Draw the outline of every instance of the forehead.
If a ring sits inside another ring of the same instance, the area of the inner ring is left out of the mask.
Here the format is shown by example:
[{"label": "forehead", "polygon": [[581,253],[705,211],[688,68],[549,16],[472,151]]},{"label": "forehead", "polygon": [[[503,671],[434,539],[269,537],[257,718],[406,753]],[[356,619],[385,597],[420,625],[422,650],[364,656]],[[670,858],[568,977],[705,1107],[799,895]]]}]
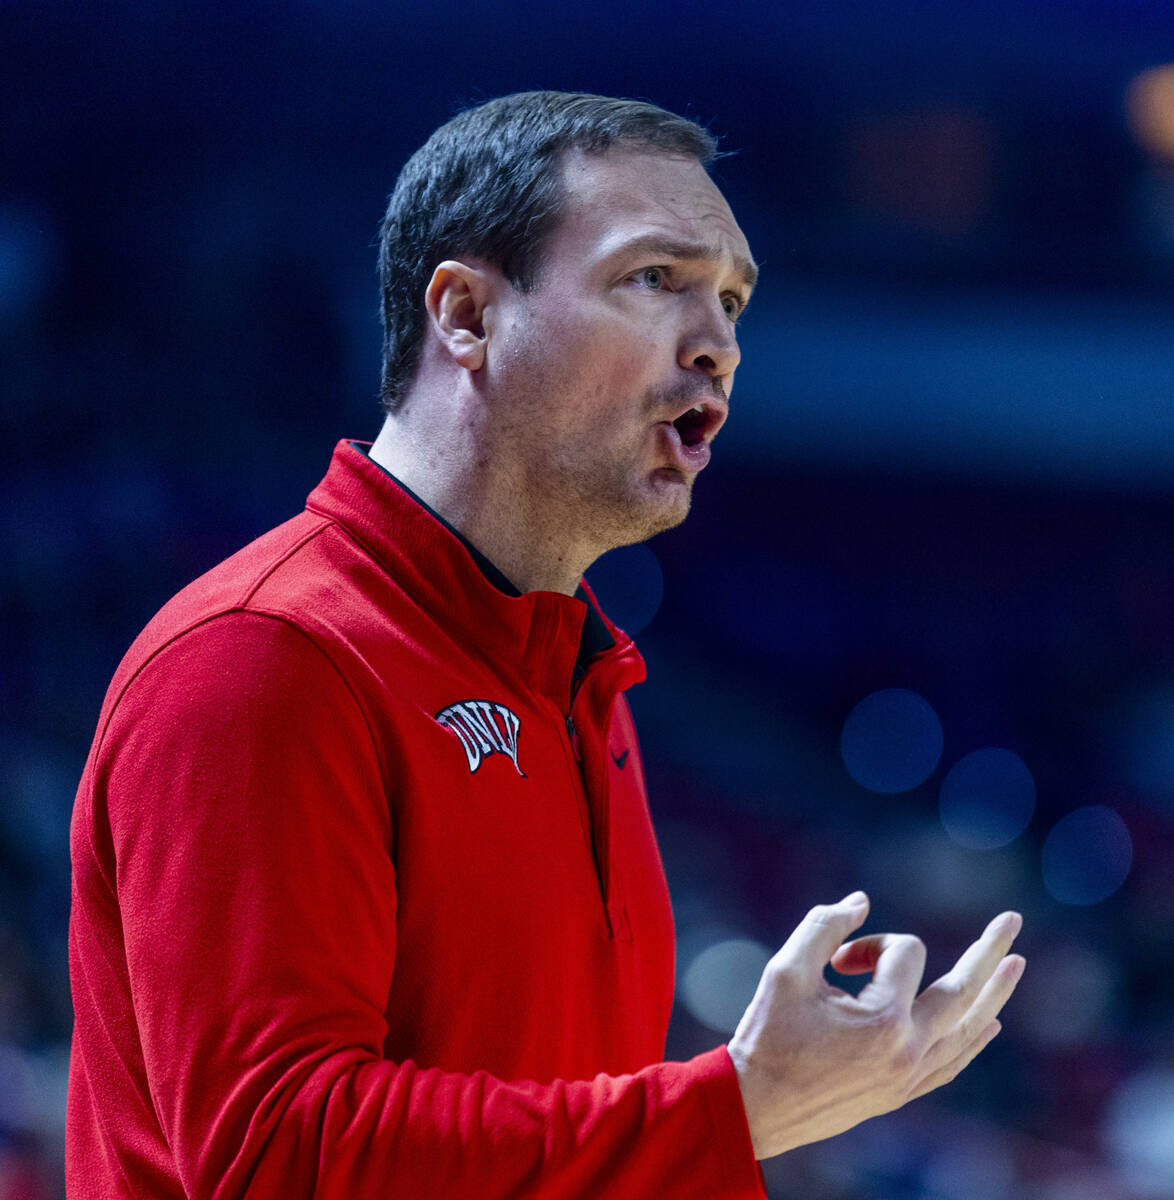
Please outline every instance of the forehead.
[{"label": "forehead", "polygon": [[752,265],[748,243],[723,195],[697,159],[639,149],[613,148],[603,153],[590,154],[575,150],[566,154],[561,164],[564,199],[562,217],[547,248],[552,254],[601,259],[635,241],[665,241],[691,243],[711,249],[710,257],[728,259],[732,270]]}]

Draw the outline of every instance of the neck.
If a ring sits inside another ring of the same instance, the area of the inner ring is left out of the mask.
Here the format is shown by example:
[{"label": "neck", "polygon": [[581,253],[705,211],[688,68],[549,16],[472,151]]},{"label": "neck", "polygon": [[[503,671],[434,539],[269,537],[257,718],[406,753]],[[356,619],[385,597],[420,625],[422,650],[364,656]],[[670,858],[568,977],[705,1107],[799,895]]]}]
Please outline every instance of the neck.
[{"label": "neck", "polygon": [[412,419],[410,411],[388,417],[369,453],[372,459],[392,474],[472,543],[522,592],[542,590],[574,595],[584,571],[597,556],[564,534],[549,504],[534,504],[520,474],[470,413],[462,420],[427,422]]}]

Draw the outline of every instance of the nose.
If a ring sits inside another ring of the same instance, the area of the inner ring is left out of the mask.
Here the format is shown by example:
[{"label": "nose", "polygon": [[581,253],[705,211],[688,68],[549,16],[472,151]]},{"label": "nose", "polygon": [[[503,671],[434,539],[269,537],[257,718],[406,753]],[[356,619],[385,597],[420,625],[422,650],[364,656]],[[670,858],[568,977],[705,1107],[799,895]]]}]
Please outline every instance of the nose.
[{"label": "nose", "polygon": [[686,370],[699,371],[708,375],[728,397],[731,387],[733,374],[740,361],[740,353],[735,334],[735,327],[719,301],[715,300],[701,312],[696,312],[696,325],[682,338],[679,354],[679,365]]}]

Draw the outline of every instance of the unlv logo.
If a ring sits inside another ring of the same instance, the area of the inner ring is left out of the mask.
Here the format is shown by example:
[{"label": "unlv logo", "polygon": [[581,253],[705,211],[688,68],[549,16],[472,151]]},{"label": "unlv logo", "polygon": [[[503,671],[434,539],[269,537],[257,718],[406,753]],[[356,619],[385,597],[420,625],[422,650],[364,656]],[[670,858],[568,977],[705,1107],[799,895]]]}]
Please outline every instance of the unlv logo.
[{"label": "unlv logo", "polygon": [[457,735],[465,752],[470,772],[477,772],[484,758],[499,752],[509,757],[521,777],[526,777],[518,762],[518,739],[521,720],[508,708],[502,704],[485,700],[464,700],[451,705],[434,715],[437,722]]}]

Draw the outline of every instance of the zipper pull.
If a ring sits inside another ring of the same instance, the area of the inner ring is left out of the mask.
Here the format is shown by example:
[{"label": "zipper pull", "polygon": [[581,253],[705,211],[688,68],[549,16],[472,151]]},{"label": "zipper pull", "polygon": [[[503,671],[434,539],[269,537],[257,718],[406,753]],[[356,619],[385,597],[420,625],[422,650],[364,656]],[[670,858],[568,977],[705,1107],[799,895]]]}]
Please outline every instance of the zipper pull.
[{"label": "zipper pull", "polygon": [[577,762],[581,762],[582,758],[580,749],[578,733],[572,716],[568,713],[565,719],[567,731],[569,736],[574,757]]}]

